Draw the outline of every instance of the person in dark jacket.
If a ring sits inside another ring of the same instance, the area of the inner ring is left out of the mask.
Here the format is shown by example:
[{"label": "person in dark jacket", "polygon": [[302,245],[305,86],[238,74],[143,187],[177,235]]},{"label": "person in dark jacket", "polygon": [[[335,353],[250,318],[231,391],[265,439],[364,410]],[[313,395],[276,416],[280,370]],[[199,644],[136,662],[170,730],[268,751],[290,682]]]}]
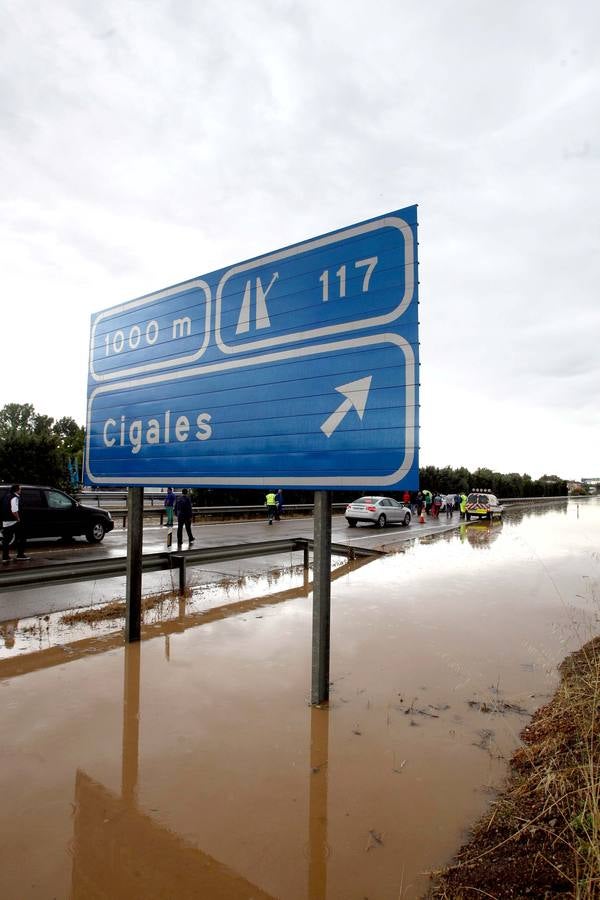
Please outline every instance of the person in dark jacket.
[{"label": "person in dark jacket", "polygon": [[279,488],[276,493],[276,511],[275,515],[276,521],[279,521],[284,509],[283,498],[283,493],[281,488]]},{"label": "person in dark jacket", "polygon": [[173,525],[173,512],[176,499],[176,495],[173,491],[172,487],[168,487],[164,502],[164,506],[166,511],[167,519],[166,523],[169,528]]},{"label": "person in dark jacket", "polygon": [[177,497],[175,505],[175,511],[178,520],[177,531],[177,540],[178,550],[182,547],[183,531],[184,525],[186,530],[190,548],[195,540],[191,531],[192,513],[193,513],[191,501],[189,497],[189,493],[187,488],[183,488],[181,495]]},{"label": "person in dark jacket", "polygon": [[27,560],[31,558],[25,554],[26,539],[21,519],[20,504],[21,486],[14,483],[3,499],[2,508],[2,561],[5,565],[9,563],[10,557],[9,547],[14,536],[17,550],[16,560]]}]

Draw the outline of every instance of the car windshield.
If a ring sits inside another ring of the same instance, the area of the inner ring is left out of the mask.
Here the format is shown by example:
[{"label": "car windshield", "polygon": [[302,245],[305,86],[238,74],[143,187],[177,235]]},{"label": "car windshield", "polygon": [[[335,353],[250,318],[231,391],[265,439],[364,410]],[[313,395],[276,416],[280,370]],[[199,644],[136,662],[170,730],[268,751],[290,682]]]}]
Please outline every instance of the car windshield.
[{"label": "car windshield", "polygon": [[361,504],[368,505],[372,504],[376,502],[376,499],[372,497],[363,497],[353,502],[357,504]]},{"label": "car windshield", "polygon": [[484,494],[479,494],[473,493],[468,495],[468,503],[476,503],[480,505],[484,505],[484,506],[489,504],[489,499],[488,495]]}]

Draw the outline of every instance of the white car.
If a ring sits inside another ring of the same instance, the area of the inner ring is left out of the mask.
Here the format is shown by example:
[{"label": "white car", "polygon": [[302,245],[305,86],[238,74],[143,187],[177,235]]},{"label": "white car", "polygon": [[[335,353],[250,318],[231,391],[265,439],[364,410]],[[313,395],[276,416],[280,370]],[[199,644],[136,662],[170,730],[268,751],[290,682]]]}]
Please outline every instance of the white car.
[{"label": "white car", "polygon": [[400,524],[408,527],[411,521],[411,513],[410,509],[394,499],[380,496],[365,496],[349,504],[346,509],[345,514],[349,527],[355,527],[358,522],[367,522],[375,524],[378,528],[382,528],[389,524]]}]

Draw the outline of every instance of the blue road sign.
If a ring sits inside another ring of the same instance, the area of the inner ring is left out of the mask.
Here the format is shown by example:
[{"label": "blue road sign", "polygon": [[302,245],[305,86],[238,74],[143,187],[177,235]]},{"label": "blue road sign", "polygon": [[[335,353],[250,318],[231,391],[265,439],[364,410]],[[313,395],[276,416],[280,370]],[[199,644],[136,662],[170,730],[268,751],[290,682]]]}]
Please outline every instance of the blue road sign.
[{"label": "blue road sign", "polygon": [[92,320],[88,398],[86,481],[100,485],[296,486],[315,488],[415,488],[418,483],[418,336],[416,206],[252,259],[99,313]]}]

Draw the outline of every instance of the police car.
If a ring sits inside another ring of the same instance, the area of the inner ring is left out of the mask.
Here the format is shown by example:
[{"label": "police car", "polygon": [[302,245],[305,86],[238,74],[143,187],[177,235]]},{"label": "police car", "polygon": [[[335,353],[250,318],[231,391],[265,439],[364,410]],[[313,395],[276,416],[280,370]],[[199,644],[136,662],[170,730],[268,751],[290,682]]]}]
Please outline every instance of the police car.
[{"label": "police car", "polygon": [[467,521],[473,517],[480,519],[486,519],[490,521],[494,518],[502,518],[504,512],[504,508],[500,503],[495,495],[487,491],[482,491],[477,489],[468,494],[465,515]]}]

